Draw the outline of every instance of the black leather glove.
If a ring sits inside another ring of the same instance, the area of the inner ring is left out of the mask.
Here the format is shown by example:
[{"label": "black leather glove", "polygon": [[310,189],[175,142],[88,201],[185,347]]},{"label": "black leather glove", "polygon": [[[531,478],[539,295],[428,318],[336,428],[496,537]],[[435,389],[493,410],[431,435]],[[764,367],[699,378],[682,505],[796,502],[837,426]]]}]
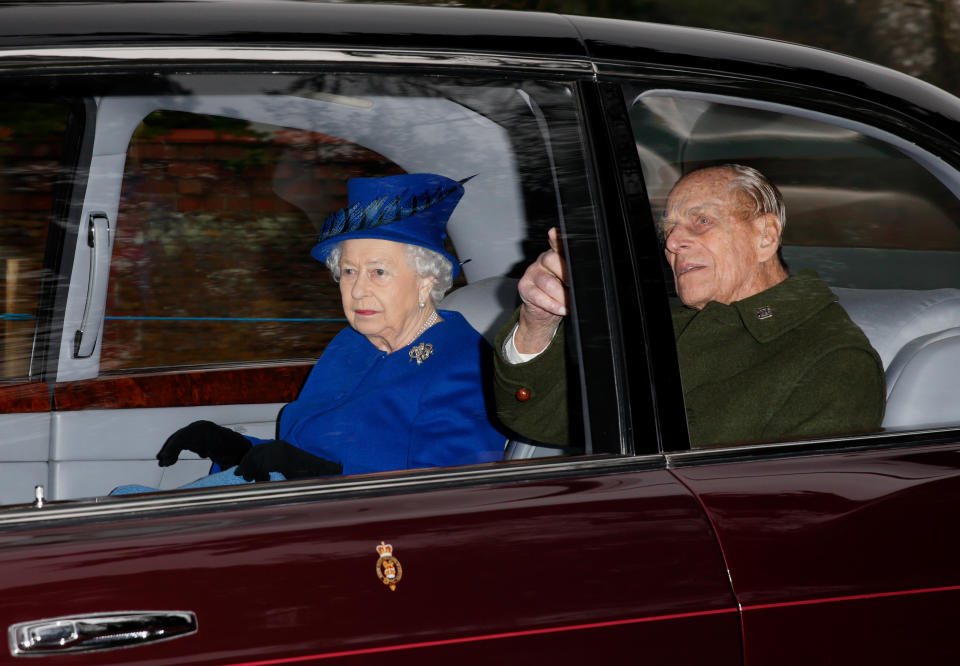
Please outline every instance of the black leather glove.
[{"label": "black leather glove", "polygon": [[241,460],[235,472],[236,476],[242,476],[247,481],[268,481],[270,472],[279,472],[289,479],[307,478],[342,474],[342,465],[314,455],[282,440],[275,440],[255,446]]},{"label": "black leather glove", "polygon": [[235,431],[208,421],[196,421],[177,431],[167,439],[157,455],[160,467],[165,467],[174,464],[183,450],[191,451],[218,464],[222,470],[237,465],[252,447],[250,441]]}]

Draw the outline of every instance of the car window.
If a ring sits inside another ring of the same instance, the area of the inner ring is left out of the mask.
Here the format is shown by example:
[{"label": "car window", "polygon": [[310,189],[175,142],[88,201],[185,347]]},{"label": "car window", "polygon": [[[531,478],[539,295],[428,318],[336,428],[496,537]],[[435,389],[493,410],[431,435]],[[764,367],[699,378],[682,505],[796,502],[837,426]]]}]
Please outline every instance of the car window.
[{"label": "car window", "polygon": [[[261,441],[278,437],[278,414],[297,396],[311,368],[336,334],[347,327],[337,283],[310,253],[327,215],[348,206],[347,183],[351,178],[433,173],[464,182],[464,194],[447,226],[446,251],[457,259],[463,270],[439,308],[458,311],[489,343],[517,306],[516,280],[547,245],[547,229],[557,227],[572,236],[568,249],[573,277],[581,264],[598,267],[599,245],[575,87],[571,82],[527,79],[323,72],[285,74],[172,72],[147,75],[107,74],[79,87],[97,103],[88,107],[89,175],[70,222],[79,240],[59,269],[71,287],[63,303],[59,357],[50,356],[54,376],[51,440],[37,445],[49,449],[47,499],[69,499],[105,494],[123,484],[171,490],[208,474],[211,460],[187,451],[175,466],[158,468],[156,454],[168,436],[193,421],[208,420]],[[620,452],[619,437],[595,438],[616,425],[616,418],[589,418],[580,379],[590,367],[574,325],[568,343],[570,446],[562,449],[518,441],[494,416],[488,365],[474,390],[498,439],[495,452],[482,460]],[[592,276],[574,283],[574,296],[602,308],[603,284]],[[607,334],[605,321],[587,321],[592,346],[601,357]],[[438,432],[463,432],[465,424],[443,417],[445,404],[436,404]],[[367,420],[384,419],[374,404]],[[616,403],[607,399],[600,408],[615,413]],[[591,381],[603,382],[603,371],[592,371]],[[76,96],[77,83],[69,80],[65,89]]]},{"label": "car window", "polygon": [[0,214],[3,222],[0,226],[0,295],[3,299],[2,320],[0,382],[22,381],[28,377],[39,301],[40,281],[48,230],[53,215],[55,188],[62,178],[62,163],[69,108],[61,104],[26,100],[19,100],[4,105],[0,113]]},{"label": "car window", "polygon": [[[956,391],[953,378],[943,368],[959,359],[960,293],[956,288],[960,277],[960,182],[955,169],[916,145],[856,119],[835,117],[799,108],[733,97],[678,91],[643,90],[640,86],[626,86],[624,90],[652,208],[659,218],[671,187],[682,176],[701,167],[732,163],[753,167],[768,177],[781,191],[786,209],[782,251],[790,276],[813,270],[823,280],[876,352],[885,375],[885,412],[881,429],[892,430],[948,425],[954,422],[948,402],[938,395]],[[693,370],[683,376],[690,425]],[[743,408],[727,420],[734,421],[757,409],[775,413],[776,405]],[[862,430],[835,422],[823,436]],[[806,379],[806,396],[825,390],[823,383]],[[770,441],[784,437],[756,435],[752,441]],[[664,262],[666,280],[672,285],[674,276]],[[743,440],[713,442],[726,444],[749,443]],[[673,293],[674,308],[683,307]],[[793,397],[795,407],[804,401]]]}]

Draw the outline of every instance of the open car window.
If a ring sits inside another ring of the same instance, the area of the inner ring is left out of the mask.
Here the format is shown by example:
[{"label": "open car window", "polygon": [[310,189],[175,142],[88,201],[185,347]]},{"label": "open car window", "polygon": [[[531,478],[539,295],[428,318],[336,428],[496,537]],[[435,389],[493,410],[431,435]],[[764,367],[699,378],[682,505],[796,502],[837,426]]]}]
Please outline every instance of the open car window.
[{"label": "open car window", "polygon": [[[310,252],[325,216],[347,206],[347,179],[430,172],[469,182],[448,226],[447,250],[462,263],[462,274],[440,307],[457,310],[489,341],[516,307],[516,280],[545,246],[549,227],[577,233],[576,251],[596,266],[597,239],[574,84],[556,81],[302,72],[294,74],[188,73],[101,76],[90,89],[69,80],[59,94],[90,102],[82,127],[90,152],[75,176],[70,208],[65,245],[57,252],[43,246],[49,211],[17,238],[31,241],[34,261],[59,274],[60,291],[50,290],[56,352],[40,358],[30,345],[34,330],[28,326],[18,340],[19,364],[50,380],[48,409],[38,409],[28,435],[30,472],[0,499],[6,504],[28,501],[27,487],[44,485],[47,500],[100,496],[125,483],[171,490],[207,474],[211,462],[187,452],[175,466],[160,470],[154,457],[167,436],[190,421],[209,420],[256,438],[273,439],[279,410],[296,397],[313,363],[345,323],[338,286]],[[518,449],[518,456],[619,452],[619,444],[593,442],[583,391],[571,391],[571,451]],[[572,386],[577,387],[584,363],[574,334],[567,353]],[[576,286],[578,298],[602,298],[602,285],[587,280]],[[27,462],[20,452],[0,464],[11,470]],[[25,179],[31,166],[21,162],[12,167],[16,178]],[[38,305],[16,301],[15,315]],[[14,127],[28,123],[26,115],[13,119]]]},{"label": "open car window", "polygon": [[[830,288],[854,323],[863,331],[878,354],[884,370],[886,401],[882,430],[922,429],[956,425],[948,396],[956,393],[954,368],[960,355],[960,268],[960,183],[955,169],[910,142],[854,120],[752,99],[670,90],[645,90],[638,86],[625,86],[624,91],[654,215],[661,216],[669,190],[680,177],[698,168],[729,163],[748,165],[764,174],[781,190],[787,211],[782,250],[790,275],[813,269]],[[854,435],[859,428],[837,426],[822,436]],[[663,264],[668,283],[674,282],[669,268]],[[674,307],[681,307],[675,293],[671,295]],[[729,441],[722,444],[733,445],[749,442]],[[817,392],[814,381],[807,392]]]}]

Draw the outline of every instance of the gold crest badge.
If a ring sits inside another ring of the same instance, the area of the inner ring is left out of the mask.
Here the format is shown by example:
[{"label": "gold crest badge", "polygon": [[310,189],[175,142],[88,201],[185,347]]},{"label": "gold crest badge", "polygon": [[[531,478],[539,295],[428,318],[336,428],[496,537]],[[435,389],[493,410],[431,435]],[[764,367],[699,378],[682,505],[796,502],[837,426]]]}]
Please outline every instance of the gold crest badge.
[{"label": "gold crest badge", "polygon": [[380,545],[376,546],[379,558],[376,564],[376,572],[378,577],[384,585],[390,586],[391,591],[395,591],[397,583],[402,579],[402,567],[399,561],[392,555],[393,549],[392,545],[381,541]]}]

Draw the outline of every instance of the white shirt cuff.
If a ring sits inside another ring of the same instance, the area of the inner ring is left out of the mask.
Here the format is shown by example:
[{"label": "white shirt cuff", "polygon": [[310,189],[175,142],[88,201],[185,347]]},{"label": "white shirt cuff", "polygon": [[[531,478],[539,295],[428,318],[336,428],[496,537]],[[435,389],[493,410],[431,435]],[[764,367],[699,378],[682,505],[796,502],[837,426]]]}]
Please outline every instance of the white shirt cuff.
[{"label": "white shirt cuff", "polygon": [[532,360],[544,352],[546,348],[538,352],[530,353],[522,353],[518,351],[515,342],[515,336],[519,326],[519,322],[513,328],[509,335],[505,339],[502,350],[505,360],[511,364],[520,364]]}]

